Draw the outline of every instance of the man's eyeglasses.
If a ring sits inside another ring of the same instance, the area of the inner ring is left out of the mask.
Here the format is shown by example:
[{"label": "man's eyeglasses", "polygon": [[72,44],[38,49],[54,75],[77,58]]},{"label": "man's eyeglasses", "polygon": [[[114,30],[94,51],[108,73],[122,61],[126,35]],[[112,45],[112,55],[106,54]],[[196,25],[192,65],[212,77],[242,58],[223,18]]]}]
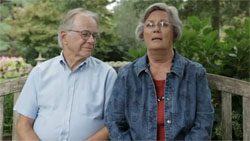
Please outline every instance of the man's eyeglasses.
[{"label": "man's eyeglasses", "polygon": [[99,38],[99,33],[95,32],[91,32],[87,30],[80,31],[72,30],[67,30],[70,31],[76,32],[81,34],[82,39],[86,40],[90,38],[91,35],[95,41]]},{"label": "man's eyeglasses", "polygon": [[161,21],[156,24],[155,23],[151,21],[147,21],[145,24],[145,27],[149,29],[151,29],[157,26],[160,28],[160,29],[169,27],[170,23],[167,21]]}]

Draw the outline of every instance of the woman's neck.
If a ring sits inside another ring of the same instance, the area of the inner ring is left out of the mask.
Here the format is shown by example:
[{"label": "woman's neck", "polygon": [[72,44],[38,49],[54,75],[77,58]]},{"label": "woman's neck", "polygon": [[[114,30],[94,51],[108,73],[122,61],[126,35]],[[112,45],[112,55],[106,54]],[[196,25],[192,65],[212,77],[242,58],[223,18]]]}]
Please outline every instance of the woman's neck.
[{"label": "woman's neck", "polygon": [[151,75],[152,75],[153,79],[158,80],[165,80],[167,76],[167,73],[169,73],[171,69],[173,56],[174,56],[174,52],[172,48],[171,50],[167,51],[151,51],[147,52],[148,54],[149,63]]},{"label": "woman's neck", "polygon": [[149,63],[154,64],[166,64],[171,63],[174,55],[174,52],[172,48],[168,50],[167,49],[165,50],[148,50],[147,55],[148,55]]}]

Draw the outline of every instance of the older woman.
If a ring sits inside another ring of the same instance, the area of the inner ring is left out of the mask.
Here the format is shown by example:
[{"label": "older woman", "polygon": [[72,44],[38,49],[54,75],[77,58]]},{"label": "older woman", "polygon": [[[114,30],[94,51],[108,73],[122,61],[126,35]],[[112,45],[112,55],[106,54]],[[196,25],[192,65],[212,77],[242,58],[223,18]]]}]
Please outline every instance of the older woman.
[{"label": "older woman", "polygon": [[145,42],[147,49],[147,53],[142,57],[122,68],[119,72],[118,77],[114,86],[107,110],[106,119],[106,124],[109,130],[111,140],[165,140],[169,141],[174,140],[209,140],[211,136],[211,132],[213,123],[213,115],[214,111],[211,102],[211,94],[209,89],[205,70],[202,65],[191,61],[180,55],[173,47],[173,43],[179,39],[182,31],[181,29],[182,25],[175,7],[167,5],[163,3],[155,3],[147,8],[136,30],[137,37]]}]

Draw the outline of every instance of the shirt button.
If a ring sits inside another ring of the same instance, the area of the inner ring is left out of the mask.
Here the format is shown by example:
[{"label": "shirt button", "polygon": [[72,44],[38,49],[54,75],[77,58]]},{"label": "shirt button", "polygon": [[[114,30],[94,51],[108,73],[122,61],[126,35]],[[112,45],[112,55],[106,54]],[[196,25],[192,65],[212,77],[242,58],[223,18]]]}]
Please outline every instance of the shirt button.
[{"label": "shirt button", "polygon": [[171,120],[167,120],[167,123],[170,124],[171,122]]},{"label": "shirt button", "polygon": [[171,98],[167,97],[167,101],[171,100],[169,99]]}]

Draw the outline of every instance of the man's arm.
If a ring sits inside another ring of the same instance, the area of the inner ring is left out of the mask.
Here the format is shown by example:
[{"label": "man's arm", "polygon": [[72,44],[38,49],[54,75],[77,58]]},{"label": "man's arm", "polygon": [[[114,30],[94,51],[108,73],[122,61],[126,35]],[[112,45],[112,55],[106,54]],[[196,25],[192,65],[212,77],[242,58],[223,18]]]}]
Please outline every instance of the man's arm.
[{"label": "man's arm", "polygon": [[98,131],[90,137],[86,140],[88,141],[100,141],[109,140],[109,138],[108,129],[105,127],[104,127]]},{"label": "man's arm", "polygon": [[36,134],[33,129],[33,125],[34,121],[33,119],[27,117],[20,114],[17,122],[16,131],[17,131],[18,139],[21,141],[39,141],[39,137]]}]

